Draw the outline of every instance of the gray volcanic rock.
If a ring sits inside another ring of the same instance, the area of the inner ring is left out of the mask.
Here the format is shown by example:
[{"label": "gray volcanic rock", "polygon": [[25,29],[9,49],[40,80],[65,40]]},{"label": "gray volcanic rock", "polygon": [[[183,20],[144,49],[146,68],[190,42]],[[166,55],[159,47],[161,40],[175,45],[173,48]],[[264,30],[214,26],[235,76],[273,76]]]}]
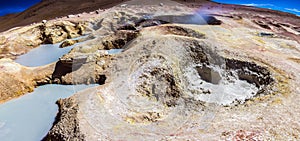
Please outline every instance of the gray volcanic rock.
[{"label": "gray volcanic rock", "polygon": [[[154,18],[160,16],[170,16],[170,12],[176,17],[183,17],[192,15],[192,9],[164,4],[168,11],[160,11],[162,7],[158,5],[150,7],[160,12],[146,13],[148,9],[139,9],[140,5],[127,5],[125,10],[121,7],[117,7],[107,10],[107,13],[95,18],[94,26],[106,28],[95,28],[91,31],[95,38],[73,48],[71,52],[60,59],[61,64],[74,68],[63,75],[57,77],[63,81],[68,83],[96,82],[105,78],[104,85],[80,92],[70,98],[58,102],[61,110],[53,127],[45,138],[45,140],[57,139],[62,140],[68,139],[73,140],[81,139],[86,140],[182,140],[190,139],[199,140],[210,138],[212,140],[237,138],[242,139],[274,139],[293,138],[289,133],[298,132],[297,123],[292,130],[285,129],[287,123],[277,125],[282,117],[297,120],[297,112],[290,116],[283,114],[272,115],[273,112],[280,113],[280,108],[295,107],[289,111],[297,111],[294,99],[286,98],[284,96],[298,97],[295,82],[290,76],[299,77],[295,72],[300,71],[295,68],[288,70],[282,70],[283,65],[278,57],[273,54],[277,54],[287,57],[300,47],[297,41],[287,39],[280,36],[261,36],[262,30],[256,23],[246,18],[233,18],[218,14],[212,17],[221,21],[221,25],[217,24],[208,25],[191,23],[182,24],[163,22]],[[109,49],[124,49],[119,54],[108,54]],[[68,106],[61,103],[72,103],[76,108],[67,111]],[[267,121],[275,119],[279,121],[261,125],[261,120]],[[120,17],[111,16],[112,20],[107,17],[108,13],[114,13]],[[282,44],[289,44],[290,48],[281,48]],[[131,21],[133,16],[141,20]],[[207,21],[201,15],[199,20]],[[156,15],[145,18],[147,14]],[[295,92],[291,92],[290,88],[294,88]],[[272,128],[279,125],[281,128]],[[109,28],[106,24],[114,26]],[[143,22],[143,26],[139,26],[141,22]],[[89,72],[86,76],[83,72]]]},{"label": "gray volcanic rock", "polygon": [[[56,120],[61,122],[58,123],[53,127],[51,132],[49,132],[47,138],[42,139],[45,140],[49,140],[53,141],[62,140],[74,140],[83,141],[84,139],[84,135],[80,133],[79,129],[79,125],[77,117],[78,111],[78,106],[75,101],[74,101],[71,99],[68,100],[70,101],[65,101],[61,100],[57,101],[60,110]],[[61,133],[64,132],[64,134],[58,134],[56,133]]]}]

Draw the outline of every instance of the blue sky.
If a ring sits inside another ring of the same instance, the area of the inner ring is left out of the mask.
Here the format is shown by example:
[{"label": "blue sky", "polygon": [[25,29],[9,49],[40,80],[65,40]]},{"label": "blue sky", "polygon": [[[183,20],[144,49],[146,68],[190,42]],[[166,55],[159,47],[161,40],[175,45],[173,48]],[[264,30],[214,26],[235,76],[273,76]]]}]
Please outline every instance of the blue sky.
[{"label": "blue sky", "polygon": [[32,6],[37,3],[41,1],[42,0],[0,0],[0,16],[5,15],[11,13],[21,12]]},{"label": "blue sky", "polygon": [[[298,15],[300,15],[300,0],[214,0],[212,1],[223,3],[237,4],[241,4],[251,6],[253,6],[265,8],[271,8],[271,9],[283,11],[292,13]],[[0,16],[10,13],[22,12],[23,11],[42,0],[0,0]]]},{"label": "blue sky", "polygon": [[300,0],[213,0],[213,1],[222,3],[235,4],[240,4],[244,5],[253,6],[264,8],[268,8],[270,9],[282,11],[292,13],[298,15],[300,15]]}]

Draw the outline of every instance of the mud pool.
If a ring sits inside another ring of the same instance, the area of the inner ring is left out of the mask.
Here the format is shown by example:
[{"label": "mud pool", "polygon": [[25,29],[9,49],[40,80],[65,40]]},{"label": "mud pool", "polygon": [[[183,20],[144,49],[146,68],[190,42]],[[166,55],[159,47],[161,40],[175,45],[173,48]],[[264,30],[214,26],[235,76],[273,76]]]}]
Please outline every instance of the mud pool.
[{"label": "mud pool", "polygon": [[176,15],[178,16],[170,15],[158,16],[154,18],[156,19],[167,22],[168,23],[185,24],[203,25],[220,25],[221,23],[221,21],[212,16],[208,15],[198,14],[200,13],[194,13],[196,14],[186,15]]},{"label": "mud pool", "polygon": [[[54,62],[58,61],[59,58],[65,54],[66,54],[73,48],[78,44],[81,44],[79,43],[75,44],[71,46],[63,48],[60,48],[60,45],[62,42],[54,44],[45,44],[33,49],[27,53],[18,57],[15,61],[15,62],[28,67],[34,67],[46,65]],[[71,39],[73,40],[78,40],[83,39],[88,37],[88,35],[84,35],[76,38]]]},{"label": "mud pool", "polygon": [[46,86],[41,86],[35,89],[34,93],[27,94],[19,98],[10,101],[0,105],[0,140],[3,141],[34,141],[41,140],[51,128],[55,118],[58,111],[58,106],[55,104],[58,99],[62,98],[66,98],[70,96],[79,91],[89,87],[98,86],[96,85],[71,85],[67,86],[59,85],[44,85]]},{"label": "mud pool", "polygon": [[[204,101],[210,103],[215,103],[221,105],[229,105],[236,102],[243,103],[245,102],[245,100],[253,98],[257,93],[260,90],[255,85],[247,82],[248,81],[238,79],[238,76],[228,76],[227,72],[217,67],[214,67],[214,70],[210,70],[206,73],[210,75],[211,76],[208,81],[206,80],[205,76],[199,76],[198,72],[191,68],[186,69],[188,70],[185,75],[189,80],[191,80],[189,85],[188,88],[190,92],[194,95],[197,100]],[[228,77],[223,77],[226,76]]]},{"label": "mud pool", "polygon": [[74,46],[72,46],[65,48],[59,48],[60,44],[61,43],[56,43],[58,44],[51,44],[41,45],[40,47],[33,49],[29,52],[25,54],[18,57],[15,61],[16,62],[22,65],[30,67],[34,67],[46,65],[52,63],[56,61],[63,55],[69,52]]},{"label": "mud pool", "polygon": [[[65,48],[59,48],[60,44],[61,43],[56,43],[58,44],[53,44],[41,45],[40,47],[36,48],[25,54],[18,57],[15,61],[15,62],[28,67],[36,67],[45,65],[58,61],[59,58],[65,54],[67,54],[75,45]],[[112,55],[121,53],[124,50],[122,49],[112,49],[110,50],[106,50],[108,55],[109,54]]]}]

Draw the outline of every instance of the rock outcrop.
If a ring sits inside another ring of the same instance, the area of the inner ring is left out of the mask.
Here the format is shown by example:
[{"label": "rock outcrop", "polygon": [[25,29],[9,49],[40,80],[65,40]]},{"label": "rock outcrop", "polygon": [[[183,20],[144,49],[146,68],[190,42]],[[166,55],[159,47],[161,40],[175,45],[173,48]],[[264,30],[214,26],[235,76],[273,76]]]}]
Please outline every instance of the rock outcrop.
[{"label": "rock outcrop", "polygon": [[67,40],[63,42],[60,46],[60,48],[63,48],[74,45],[75,44],[79,41],[76,40]]},{"label": "rock outcrop", "polygon": [[41,37],[42,42],[48,44],[52,44],[60,42],[65,40],[66,39],[77,37],[84,34],[85,29],[83,24],[79,23],[63,22],[59,23],[58,23],[47,25],[49,24],[43,25],[42,25],[39,27],[41,31],[42,36]]},{"label": "rock outcrop", "polygon": [[64,41],[64,40],[69,39],[83,35],[85,31],[85,26],[84,21],[75,23],[77,22],[63,21],[64,22],[56,21],[50,21],[45,24],[41,23],[24,27],[22,28],[17,28],[9,30],[0,34],[0,58],[8,58],[15,59],[15,57],[28,52],[30,50],[42,44],[52,44]]},{"label": "rock outcrop", "polygon": [[[49,132],[49,134],[46,139],[45,137],[43,140],[57,141],[58,140],[72,140],[83,141],[84,139],[84,134],[81,134],[80,132],[78,118],[77,119],[78,111],[78,105],[75,103],[77,102],[70,99],[69,101],[65,101],[61,100],[57,101],[57,105],[58,104],[60,109],[59,114],[56,118],[56,121],[61,121],[54,126],[56,127],[53,127],[51,132]],[[58,134],[56,133],[61,133],[64,132],[64,134]],[[66,111],[68,111],[67,113],[66,115]]]},{"label": "rock outcrop", "polygon": [[0,86],[0,103],[2,103],[25,94],[33,91],[35,87],[44,83],[49,83],[54,68],[54,64],[52,64],[38,68],[31,68],[25,67],[13,62],[13,60],[9,59],[0,59],[0,77],[1,81]]}]

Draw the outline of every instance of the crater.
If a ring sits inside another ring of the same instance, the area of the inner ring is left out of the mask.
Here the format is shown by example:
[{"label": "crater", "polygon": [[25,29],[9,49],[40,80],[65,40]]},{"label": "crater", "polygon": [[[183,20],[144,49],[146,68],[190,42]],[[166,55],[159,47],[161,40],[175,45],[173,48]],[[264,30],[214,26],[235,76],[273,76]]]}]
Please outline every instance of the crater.
[{"label": "crater", "polygon": [[141,57],[138,61],[137,59],[136,64],[140,71],[135,72],[133,75],[137,76],[137,80],[136,91],[141,94],[147,97],[151,100],[156,100],[169,107],[175,106],[178,104],[177,102],[181,96],[182,93],[180,89],[176,79],[177,79],[174,75],[172,68],[168,64],[167,60],[162,56],[156,55],[152,56],[148,55],[143,57]]},{"label": "crater", "polygon": [[[152,100],[159,102],[168,107],[173,107],[182,104],[181,101],[190,101],[190,99],[201,102],[210,103],[226,106],[231,105],[242,104],[255,97],[269,94],[271,88],[275,80],[268,68],[260,65],[256,62],[249,60],[240,60],[221,56],[208,45],[205,43],[191,39],[179,39],[185,41],[184,48],[186,53],[180,52],[180,54],[174,53],[167,53],[163,55],[156,54],[154,50],[150,55],[143,56],[138,59],[130,72],[133,72],[132,77],[137,80],[133,82],[138,93]],[[183,58],[179,59],[178,56],[182,56],[182,53],[186,56]],[[177,65],[173,64],[173,60],[175,62],[180,61]],[[167,46],[163,51],[168,51]],[[176,67],[180,68],[179,72]],[[171,60],[167,58],[174,58]],[[177,48],[180,48],[179,44]],[[150,45],[147,47],[151,48]]]},{"label": "crater", "polygon": [[192,44],[195,46],[190,48],[190,54],[193,59],[194,64],[192,66],[194,67],[187,67],[184,71],[184,75],[186,78],[187,86],[189,93],[197,99],[204,102],[220,104],[221,105],[242,104],[246,101],[260,95],[268,94],[270,88],[275,80],[272,76],[271,72],[266,68],[257,64],[257,63],[249,61],[244,61],[223,57],[219,55],[215,52],[207,48],[202,45]]},{"label": "crater", "polygon": [[221,25],[222,23],[223,22],[219,20],[213,16],[209,15],[193,14],[189,14],[191,15],[170,15],[158,16],[154,18],[163,21],[165,21],[169,23],[183,24],[187,24],[204,25]]},{"label": "crater", "polygon": [[[149,40],[149,43],[155,42],[155,44],[147,44],[147,48],[152,50],[151,54],[142,56],[137,59],[130,71],[131,72],[130,79],[134,79],[133,83],[136,92],[152,101],[156,101],[168,107],[175,107],[189,101],[197,101],[201,103],[211,103],[226,106],[242,104],[249,100],[259,96],[270,94],[271,90],[275,81],[269,69],[258,62],[251,61],[250,59],[240,60],[219,55],[212,46],[207,43],[193,39],[187,38],[174,37],[177,41],[153,40],[154,41]],[[157,44],[164,44],[165,46],[156,47]],[[156,49],[164,54],[156,53]],[[182,44],[176,44],[176,41],[184,43]],[[179,52],[170,52],[170,50],[175,50]],[[173,44],[166,45],[165,42]]]}]

